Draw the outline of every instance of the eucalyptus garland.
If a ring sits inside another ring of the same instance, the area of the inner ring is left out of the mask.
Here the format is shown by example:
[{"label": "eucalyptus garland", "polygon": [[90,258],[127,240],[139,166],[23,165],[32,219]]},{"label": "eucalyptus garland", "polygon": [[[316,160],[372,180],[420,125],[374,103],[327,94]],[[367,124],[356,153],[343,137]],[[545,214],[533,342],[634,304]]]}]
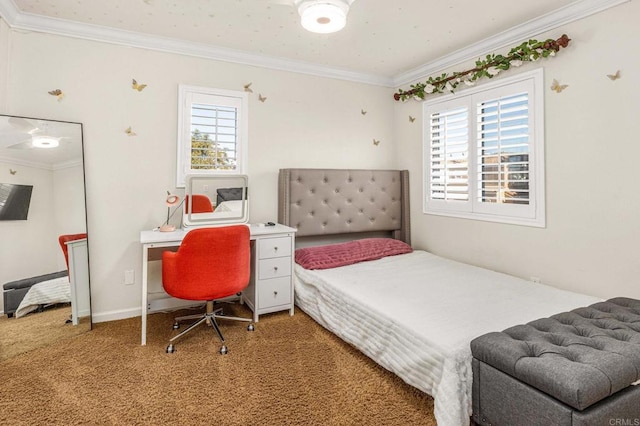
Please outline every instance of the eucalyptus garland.
[{"label": "eucalyptus garland", "polygon": [[411,85],[411,89],[406,91],[400,89],[393,95],[396,101],[412,99],[423,100],[427,95],[448,92],[453,93],[459,85],[474,86],[477,80],[483,77],[492,78],[502,71],[506,71],[512,67],[519,67],[525,62],[531,62],[542,58],[553,57],[562,48],[566,48],[570,41],[567,35],[563,34],[558,40],[548,39],[544,41],[530,40],[511,49],[507,55],[488,54],[484,60],[478,59],[474,68],[461,72],[455,72],[451,74],[444,73],[438,77],[431,77],[424,83],[418,83]]}]

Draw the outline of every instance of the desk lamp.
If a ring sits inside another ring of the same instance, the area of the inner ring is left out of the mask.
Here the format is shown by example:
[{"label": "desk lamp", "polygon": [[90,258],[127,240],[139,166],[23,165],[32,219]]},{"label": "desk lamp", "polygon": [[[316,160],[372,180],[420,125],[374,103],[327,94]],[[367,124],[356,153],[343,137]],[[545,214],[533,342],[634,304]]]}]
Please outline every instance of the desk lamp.
[{"label": "desk lamp", "polygon": [[[176,195],[172,195],[168,190],[167,192],[167,197],[165,202],[167,206],[167,220],[159,229],[160,232],[171,232],[175,231],[175,226],[168,224],[171,218],[180,207],[182,203],[178,204],[180,200],[180,197]],[[176,205],[178,203],[172,214],[171,211],[171,207]]]}]

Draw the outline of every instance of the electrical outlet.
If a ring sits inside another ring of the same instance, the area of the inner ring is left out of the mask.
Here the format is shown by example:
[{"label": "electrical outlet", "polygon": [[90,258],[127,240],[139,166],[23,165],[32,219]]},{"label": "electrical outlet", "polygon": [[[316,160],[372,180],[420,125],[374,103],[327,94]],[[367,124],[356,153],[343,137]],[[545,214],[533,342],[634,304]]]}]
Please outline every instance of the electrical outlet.
[{"label": "electrical outlet", "polygon": [[135,281],[135,279],[134,270],[125,270],[124,273],[124,284],[127,285],[133,285]]},{"label": "electrical outlet", "polygon": [[531,276],[533,277],[530,277],[530,281],[534,283],[541,283],[541,281],[540,277],[535,276]]}]

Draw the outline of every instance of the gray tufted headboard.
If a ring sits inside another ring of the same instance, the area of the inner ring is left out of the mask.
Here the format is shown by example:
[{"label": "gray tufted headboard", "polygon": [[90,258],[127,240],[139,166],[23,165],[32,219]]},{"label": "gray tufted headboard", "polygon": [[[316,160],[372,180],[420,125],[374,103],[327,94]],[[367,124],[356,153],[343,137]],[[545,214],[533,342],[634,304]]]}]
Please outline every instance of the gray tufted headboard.
[{"label": "gray tufted headboard", "polygon": [[279,173],[278,206],[278,222],[298,229],[296,237],[317,236],[358,233],[387,232],[394,238],[410,243],[409,187],[408,170],[358,170],[336,169],[281,169]]}]

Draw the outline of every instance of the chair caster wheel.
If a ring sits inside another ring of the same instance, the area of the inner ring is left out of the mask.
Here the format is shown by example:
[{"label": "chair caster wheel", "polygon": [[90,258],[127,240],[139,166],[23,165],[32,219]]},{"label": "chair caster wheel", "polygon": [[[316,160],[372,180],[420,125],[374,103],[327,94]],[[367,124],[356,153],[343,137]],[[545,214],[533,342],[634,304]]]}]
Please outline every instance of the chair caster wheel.
[{"label": "chair caster wheel", "polygon": [[173,353],[175,353],[176,350],[174,345],[173,344],[169,344],[167,347],[165,352],[168,354]]},{"label": "chair caster wheel", "polygon": [[174,330],[179,329],[180,325],[178,322],[174,322],[173,326],[172,327]]},{"label": "chair caster wheel", "polygon": [[247,326],[247,330],[250,331],[254,331],[255,329],[255,328],[254,324],[250,324]]},{"label": "chair caster wheel", "polygon": [[219,353],[222,355],[226,355],[228,353],[228,349],[226,345],[224,345],[220,348]]}]

